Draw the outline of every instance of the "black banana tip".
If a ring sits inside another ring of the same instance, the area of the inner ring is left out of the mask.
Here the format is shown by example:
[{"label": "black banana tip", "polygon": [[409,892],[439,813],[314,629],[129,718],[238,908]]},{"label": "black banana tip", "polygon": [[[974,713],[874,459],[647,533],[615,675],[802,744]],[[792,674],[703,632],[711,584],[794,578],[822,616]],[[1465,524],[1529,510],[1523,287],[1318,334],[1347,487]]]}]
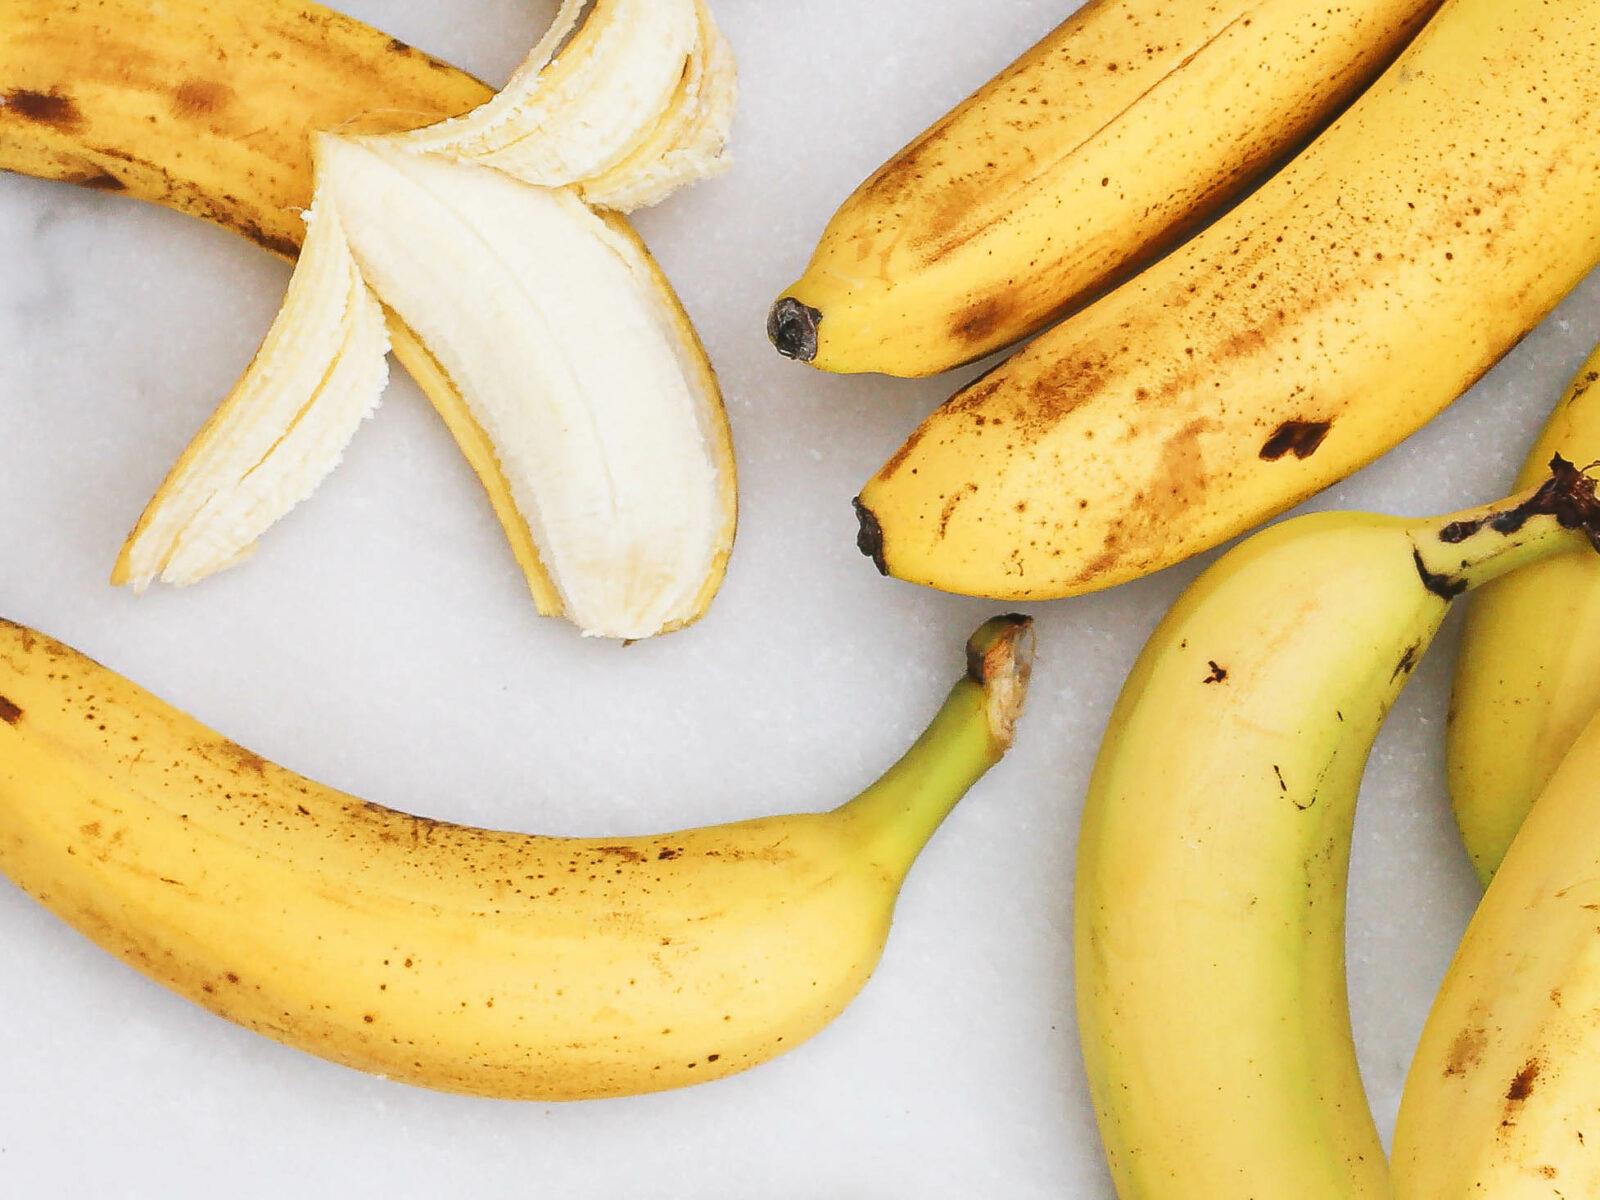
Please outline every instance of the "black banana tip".
[{"label": "black banana tip", "polygon": [[881,525],[874,513],[858,498],[851,500],[858,519],[858,531],[856,544],[861,553],[871,559],[881,575],[889,575],[884,555],[883,536]]},{"label": "black banana tip", "polygon": [[817,350],[817,328],[823,316],[820,312],[789,296],[784,296],[777,300],[770,309],[767,322],[767,335],[779,353],[787,357],[808,363],[814,360]]}]

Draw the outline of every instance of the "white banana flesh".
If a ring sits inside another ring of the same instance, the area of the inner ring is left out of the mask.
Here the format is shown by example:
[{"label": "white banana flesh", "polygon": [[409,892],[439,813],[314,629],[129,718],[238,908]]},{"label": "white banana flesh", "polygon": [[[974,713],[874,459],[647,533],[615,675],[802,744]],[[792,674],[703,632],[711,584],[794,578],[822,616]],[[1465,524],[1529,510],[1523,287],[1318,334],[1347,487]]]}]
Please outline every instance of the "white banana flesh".
[{"label": "white banana flesh", "polygon": [[142,592],[153,580],[188,585],[249,555],[261,533],[312,492],[340,460],[358,425],[375,411],[387,381],[388,339],[382,307],[365,283],[350,252],[337,207],[329,201],[308,215],[308,232],[283,305],[251,365],[174,466],[126,542],[113,570],[112,582]]},{"label": "white banana flesh", "polygon": [[648,636],[687,614],[720,550],[725,524],[709,423],[715,397],[695,390],[696,378],[642,259],[571,193],[525,185],[487,168],[406,153],[382,143],[329,136],[319,143],[320,190],[342,213],[363,275],[433,353],[496,448],[516,500],[570,618],[587,633],[627,639]]}]

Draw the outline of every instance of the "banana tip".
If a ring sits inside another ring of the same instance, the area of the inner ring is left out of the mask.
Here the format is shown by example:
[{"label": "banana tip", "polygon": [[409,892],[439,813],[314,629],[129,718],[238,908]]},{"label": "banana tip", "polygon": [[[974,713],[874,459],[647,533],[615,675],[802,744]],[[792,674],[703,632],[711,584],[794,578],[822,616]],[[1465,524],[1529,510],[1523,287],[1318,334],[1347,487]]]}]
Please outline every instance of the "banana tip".
[{"label": "banana tip", "polygon": [[1032,619],[1022,614],[1007,614],[990,619],[978,628],[966,643],[968,677],[983,688],[987,702],[987,718],[991,734],[1002,750],[1009,748],[1014,738],[1015,726],[1022,710],[1030,678],[1036,645]]},{"label": "banana tip", "polygon": [[817,330],[823,314],[788,295],[778,299],[770,309],[767,321],[767,335],[778,352],[787,357],[808,363],[813,361],[817,352]]},{"label": "banana tip", "polygon": [[856,544],[861,553],[871,559],[880,574],[886,577],[889,573],[884,554],[882,526],[876,516],[863,502],[859,496],[851,500],[858,519],[858,529]]}]

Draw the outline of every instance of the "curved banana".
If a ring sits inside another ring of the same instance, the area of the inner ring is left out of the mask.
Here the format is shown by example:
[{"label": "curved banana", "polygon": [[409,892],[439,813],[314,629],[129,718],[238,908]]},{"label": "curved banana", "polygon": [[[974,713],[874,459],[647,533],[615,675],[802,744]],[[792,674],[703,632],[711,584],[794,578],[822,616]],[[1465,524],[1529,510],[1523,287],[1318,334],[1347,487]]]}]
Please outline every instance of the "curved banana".
[{"label": "curved banana", "polygon": [[1595,818],[1596,779],[1600,777],[1600,718],[1581,731],[1533,806],[1475,912],[1427,1017],[1403,1092],[1393,1141],[1392,1166],[1398,1200],[1486,1197],[1495,1200],[1556,1200],[1600,1195],[1600,1023],[1600,951],[1596,915],[1600,902],[1600,827]]},{"label": "curved banana", "polygon": [[[582,6],[567,0],[550,35],[500,96],[452,68],[326,8],[290,0],[245,5],[228,0],[116,1],[64,7],[41,0],[0,0],[0,168],[123,192],[211,219],[288,258],[297,254],[312,193],[311,133],[320,130],[418,130],[410,137],[483,158],[538,184],[595,185],[594,201],[623,206],[657,199],[674,184],[720,169],[734,83],[726,47],[701,0],[645,5],[644,29],[669,33],[648,42],[652,84],[628,79],[597,89],[592,75],[630,53],[634,0],[601,0],[553,63],[545,61]],[[440,413],[484,486],[541,613],[568,616],[591,632],[633,637],[679,628],[703,614],[723,577],[736,523],[735,466],[726,416],[706,354],[673,291],[625,219],[611,212],[588,222],[627,285],[611,291],[620,308],[648,310],[647,325],[673,348],[668,390],[690,395],[693,456],[713,478],[710,553],[691,558],[668,586],[683,602],[667,611],[647,598],[623,616],[584,612],[540,537],[554,517],[526,509],[535,486],[514,473],[481,404],[406,323],[389,311],[389,341]],[[195,579],[245,554],[264,525],[312,488],[372,400],[369,395],[276,397],[298,411],[293,438],[271,439],[275,460],[251,478],[251,495],[219,496],[220,484],[250,475],[247,402],[262,389],[247,375],[150,503],[119,559],[112,581],[142,585],[156,576]],[[264,345],[298,353],[292,369],[258,356],[259,374],[277,387],[285,376],[318,381],[322,350],[285,334]],[[633,588],[644,596],[657,582],[653,574]],[[345,372],[353,380],[373,376],[366,366]],[[363,328],[363,353],[380,340]],[[676,513],[678,505],[662,502],[653,511]]]},{"label": "curved banana", "polygon": [[1031,622],[1011,615],[986,622],[967,643],[968,666],[923,736],[881,779],[833,812],[788,815],[641,838],[550,838],[461,827],[370,805],[269,764],[68,647],[20,626],[0,621],[0,870],[65,921],[139,970],[206,1008],[272,1038],[343,1064],[440,1090],[512,1098],[575,1099],[661,1090],[727,1075],[788,1050],[823,1027],[859,990],[878,961],[900,884],[921,848],[957,800],[1008,748],[1024,698],[1032,653]]},{"label": "curved banana", "polygon": [[923,376],[959,365],[1016,341],[1130,275],[1222,210],[1316,131],[1380,72],[1438,5],[1438,0],[1366,0],[1332,7],[1314,0],[1222,0],[1174,6],[1163,0],[1092,0],[876,171],[832,216],[802,277],[773,305],[767,330],[779,351],[825,370]]},{"label": "curved banana", "polygon": [[[1600,703],[1600,562],[1580,550],[1528,567],[1481,590],[1467,606],[1447,728],[1446,764],[1451,798],[1462,839],[1482,883],[1488,884],[1533,802]],[[1536,480],[1555,453],[1580,464],[1600,462],[1600,353],[1598,347],[1576,374],[1533,447],[1516,481],[1519,488]]]},{"label": "curved banana", "polygon": [[1148,641],[1117,701],[1093,772],[1080,833],[1075,896],[1075,958],[1079,1027],[1088,1079],[1111,1169],[1122,1200],[1237,1200],[1242,1196],[1345,1200],[1389,1196],[1385,1158],[1360,1082],[1349,1022],[1344,964],[1344,894],[1354,808],[1364,764],[1381,721],[1432,638],[1455,594],[1522,563],[1556,553],[1600,526],[1593,481],[1562,463],[1549,483],[1512,500],[1444,518],[1413,520],[1359,513],[1320,513],[1283,522],[1242,542],[1188,588]]},{"label": "curved banana", "polygon": [[960,593],[1034,599],[1101,589],[1169,565],[1239,533],[1374,459],[1453,401],[1600,260],[1600,142],[1589,130],[1600,92],[1589,49],[1600,42],[1600,6],[1584,0],[1448,0],[1385,74],[1293,161],[1212,226],[1115,291],[1051,329],[934,412],[861,491],[861,547],[894,576]]}]

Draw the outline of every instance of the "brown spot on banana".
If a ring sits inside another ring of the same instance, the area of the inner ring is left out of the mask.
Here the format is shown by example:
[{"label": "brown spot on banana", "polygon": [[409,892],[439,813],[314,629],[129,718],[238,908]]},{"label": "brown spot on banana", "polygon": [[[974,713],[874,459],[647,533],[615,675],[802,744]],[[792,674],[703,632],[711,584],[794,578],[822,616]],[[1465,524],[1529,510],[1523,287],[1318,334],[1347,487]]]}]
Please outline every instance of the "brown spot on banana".
[{"label": "brown spot on banana", "polygon": [[1507,1104],[1505,1114],[1509,1117],[1516,1106],[1520,1106],[1532,1093],[1535,1081],[1540,1072],[1542,1065],[1537,1058],[1529,1060],[1513,1078],[1506,1094]]},{"label": "brown spot on banana", "polygon": [[1314,421],[1292,419],[1281,423],[1260,449],[1259,458],[1268,461],[1275,461],[1289,454],[1300,460],[1308,458],[1321,446],[1332,425],[1332,420]]},{"label": "brown spot on banana", "polygon": [[234,91],[226,85],[215,81],[200,79],[190,79],[179,86],[173,94],[172,108],[174,115],[180,118],[191,118],[216,113],[229,105],[234,98]]},{"label": "brown spot on banana", "polygon": [[19,88],[0,95],[0,118],[9,113],[29,121],[50,126],[68,132],[82,128],[85,119],[72,98],[53,90],[47,93]]},{"label": "brown spot on banana", "polygon": [[994,295],[975,302],[960,313],[951,328],[952,336],[961,342],[982,343],[1008,320],[1015,305],[1003,295]]},{"label": "brown spot on banana", "polygon": [[22,709],[12,701],[0,694],[0,720],[7,724],[15,726],[19,723],[22,717]]},{"label": "brown spot on banana", "polygon": [[1480,1027],[1468,1027],[1460,1032],[1454,1040],[1446,1057],[1444,1076],[1464,1076],[1480,1062],[1488,1040],[1486,1031]]}]

